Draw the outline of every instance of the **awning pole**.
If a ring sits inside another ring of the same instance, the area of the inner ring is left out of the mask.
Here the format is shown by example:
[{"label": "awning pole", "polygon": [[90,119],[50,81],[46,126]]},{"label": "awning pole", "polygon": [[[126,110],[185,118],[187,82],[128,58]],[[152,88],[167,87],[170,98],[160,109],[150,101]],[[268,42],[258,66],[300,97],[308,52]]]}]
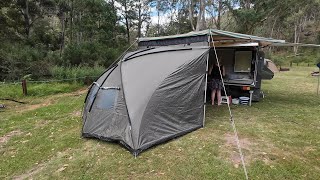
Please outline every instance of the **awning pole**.
[{"label": "awning pole", "polygon": [[205,83],[205,87],[204,98],[204,114],[203,123],[203,127],[205,126],[206,110],[206,104],[207,88],[208,72],[208,66],[209,60],[210,50],[209,48],[209,53],[207,54],[206,67]]},{"label": "awning pole", "polygon": [[317,91],[317,95],[319,95],[319,91],[320,81],[320,68],[319,66],[318,77],[318,82]]},{"label": "awning pole", "polygon": [[[206,72],[205,81],[205,85],[204,100],[204,112],[203,123],[203,127],[205,126],[206,110],[206,104],[207,88],[208,73],[209,59],[210,53],[210,49],[209,47],[209,51],[207,56],[206,65]],[[210,35],[208,37],[208,46],[210,47]],[[209,35],[211,32],[211,31],[209,28]]]}]

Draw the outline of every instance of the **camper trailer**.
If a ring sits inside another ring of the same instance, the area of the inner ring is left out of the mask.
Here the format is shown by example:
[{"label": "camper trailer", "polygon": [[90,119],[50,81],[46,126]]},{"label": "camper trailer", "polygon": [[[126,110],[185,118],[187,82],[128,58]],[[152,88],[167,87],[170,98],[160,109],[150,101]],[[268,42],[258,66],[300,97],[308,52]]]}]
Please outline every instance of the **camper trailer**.
[{"label": "camper trailer", "polygon": [[[257,102],[264,96],[263,91],[261,91],[261,83],[262,79],[273,79],[274,73],[268,68],[267,63],[264,58],[264,54],[262,48],[271,44],[284,43],[285,41],[242,34],[212,29],[202,31],[196,32],[192,32],[184,34],[170,36],[143,38],[139,38],[139,45],[140,49],[164,46],[182,46],[186,47],[205,46],[209,46],[210,48],[208,60],[208,68],[217,61],[216,56],[225,68],[225,72],[224,83],[226,87],[227,94],[233,97],[250,96],[250,100]],[[210,101],[210,97],[208,95],[207,100]],[[209,95],[211,90],[207,89]]]}]

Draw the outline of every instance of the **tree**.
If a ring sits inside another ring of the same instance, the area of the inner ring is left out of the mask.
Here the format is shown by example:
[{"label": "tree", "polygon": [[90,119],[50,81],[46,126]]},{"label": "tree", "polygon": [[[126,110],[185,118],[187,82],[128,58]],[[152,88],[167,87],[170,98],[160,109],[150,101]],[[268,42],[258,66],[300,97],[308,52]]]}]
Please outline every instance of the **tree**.
[{"label": "tree", "polygon": [[127,40],[128,44],[130,41],[130,34],[131,26],[132,28],[134,22],[132,22],[136,19],[137,15],[135,10],[134,9],[135,5],[133,0],[121,0],[117,1],[119,2],[121,6],[120,9],[121,16],[126,28]]},{"label": "tree", "polygon": [[149,2],[146,0],[138,0],[136,6],[137,10],[138,8],[137,19],[137,28],[138,34],[137,32],[137,37],[141,37],[142,33],[142,29],[143,23],[145,23],[149,24],[150,22],[150,9],[148,5]]},{"label": "tree", "polygon": [[211,15],[211,16],[213,23],[217,29],[222,29],[221,25],[222,17],[223,16],[225,15],[227,9],[225,4],[226,0],[208,0],[206,8],[206,12]]},{"label": "tree", "polygon": [[[125,36],[126,32],[117,15],[117,11],[114,6],[114,1],[96,0],[80,0],[75,2],[74,0],[4,0],[0,2],[0,38],[2,42],[0,45],[0,80],[7,79],[9,80],[18,79],[27,74],[32,74],[33,78],[39,78],[43,75],[48,75],[50,69],[53,65],[68,66],[80,66],[82,65],[93,66],[97,64],[108,66],[121,52],[126,47]],[[57,56],[60,52],[61,58]]]},{"label": "tree", "polygon": [[202,30],[206,28],[205,17],[205,0],[199,0],[199,8],[198,8],[199,10],[197,18],[196,31]]}]

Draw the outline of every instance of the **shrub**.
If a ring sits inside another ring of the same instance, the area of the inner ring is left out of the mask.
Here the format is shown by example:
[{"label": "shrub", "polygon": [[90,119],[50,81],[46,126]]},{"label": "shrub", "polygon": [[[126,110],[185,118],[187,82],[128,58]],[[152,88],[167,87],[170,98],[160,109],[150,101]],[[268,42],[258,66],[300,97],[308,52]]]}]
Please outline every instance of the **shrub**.
[{"label": "shrub", "polygon": [[61,80],[66,79],[70,79],[83,78],[78,80],[79,81],[83,81],[84,79],[84,77],[86,77],[90,79],[95,79],[102,74],[105,70],[106,69],[102,66],[99,66],[97,65],[93,67],[84,66],[70,67],[68,67],[54,66],[51,70],[52,77],[55,79]]},{"label": "shrub", "polygon": [[32,74],[32,78],[36,78],[50,74],[49,73],[49,68],[48,64],[44,59],[45,54],[41,50],[28,46],[20,44],[15,44],[8,43],[0,48],[0,80],[19,80],[24,76],[28,74]]},{"label": "shrub", "polygon": [[114,49],[100,43],[94,42],[96,43],[87,42],[77,45],[78,44],[69,45],[64,51],[63,55],[64,65],[67,66],[78,66],[80,65],[93,67],[95,65],[102,65],[106,67],[110,65],[117,57],[122,52],[118,49]]}]

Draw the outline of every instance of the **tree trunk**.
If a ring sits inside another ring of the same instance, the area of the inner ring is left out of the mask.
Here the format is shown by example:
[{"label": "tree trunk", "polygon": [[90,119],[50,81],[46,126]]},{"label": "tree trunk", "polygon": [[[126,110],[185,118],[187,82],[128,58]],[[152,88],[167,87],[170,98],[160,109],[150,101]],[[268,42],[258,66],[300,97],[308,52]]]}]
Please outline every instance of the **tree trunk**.
[{"label": "tree trunk", "polygon": [[158,20],[157,25],[157,29],[158,33],[157,31],[158,35],[160,35],[160,1],[158,0],[157,3],[157,9],[156,7],[157,11]]},{"label": "tree trunk", "polygon": [[219,0],[218,3],[218,14],[216,26],[218,30],[219,29],[220,31],[221,27],[221,19],[222,5],[222,0]]},{"label": "tree trunk", "polygon": [[244,5],[245,10],[246,9],[250,9],[250,4],[251,4],[250,0],[245,0]]},{"label": "tree trunk", "polygon": [[205,16],[204,13],[205,15],[204,9],[205,7],[204,2],[203,0],[199,0],[200,4],[199,7],[199,11],[197,19],[196,31],[202,30],[204,27]]},{"label": "tree trunk", "polygon": [[202,16],[201,21],[202,19],[201,23],[201,27],[200,30],[202,30],[206,28],[205,15],[205,0],[202,0],[202,2],[201,6],[202,4],[201,8],[202,12]]},{"label": "tree trunk", "polygon": [[139,3],[138,8],[138,28],[137,26],[138,30],[138,34],[137,35],[139,39],[141,37],[141,33],[142,21],[142,11],[141,13],[142,9],[141,0],[139,0],[138,3]]},{"label": "tree trunk", "polygon": [[193,0],[189,0],[189,18],[191,26],[193,31],[195,31],[195,28],[193,22],[193,14],[194,16],[193,11]]},{"label": "tree trunk", "polygon": [[201,4],[202,0],[199,0],[200,4],[199,7],[199,11],[197,17],[196,31],[199,31],[201,24],[201,16],[202,18],[201,14],[202,16],[201,8],[202,2]]},{"label": "tree trunk", "polygon": [[[274,21],[271,29],[270,38],[273,38],[274,30],[277,20],[277,17]],[[272,45],[271,47],[270,45],[269,50],[268,48],[270,55],[273,49]]]},{"label": "tree trunk", "polygon": [[[297,26],[295,23],[294,30],[294,43],[298,42],[297,41]],[[294,46],[293,49],[295,56],[297,53],[296,46]]]},{"label": "tree trunk", "polygon": [[[76,43],[80,44],[82,41],[82,30],[81,25],[78,31],[78,42]],[[78,20],[79,26],[82,22],[81,23],[82,20],[82,15],[83,15],[81,11],[80,11],[78,16]]]},{"label": "tree trunk", "polygon": [[23,13],[25,24],[25,33],[27,37],[27,39],[29,39],[30,33],[30,22],[29,7],[29,0],[25,0],[25,9],[23,9]]},{"label": "tree trunk", "polygon": [[276,18],[273,23],[271,30],[270,37],[271,39],[273,36],[274,30],[277,20],[277,18]]},{"label": "tree trunk", "polygon": [[71,4],[70,19],[70,42],[73,43],[73,22],[74,24],[73,20],[74,16],[73,18],[74,14],[73,16],[74,7],[74,3],[73,5],[74,0],[71,0]]},{"label": "tree trunk", "polygon": [[61,37],[60,52],[60,57],[62,57],[62,53],[64,48],[65,40],[65,21],[66,23],[65,18],[65,12],[62,12],[61,21],[61,25],[62,33]]},{"label": "tree trunk", "polygon": [[[112,26],[112,37],[116,37],[116,27],[115,29],[117,22],[117,13],[115,5],[115,0],[111,0],[112,10],[113,14],[112,12],[113,15],[112,20],[113,25]],[[112,43],[112,46],[114,47],[117,45],[114,43]]]},{"label": "tree trunk", "polygon": [[127,41],[129,44],[130,40],[130,29],[129,25],[128,12],[127,2],[126,1],[124,5],[125,11],[125,22],[127,34]]}]

